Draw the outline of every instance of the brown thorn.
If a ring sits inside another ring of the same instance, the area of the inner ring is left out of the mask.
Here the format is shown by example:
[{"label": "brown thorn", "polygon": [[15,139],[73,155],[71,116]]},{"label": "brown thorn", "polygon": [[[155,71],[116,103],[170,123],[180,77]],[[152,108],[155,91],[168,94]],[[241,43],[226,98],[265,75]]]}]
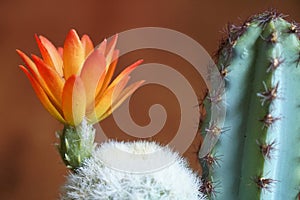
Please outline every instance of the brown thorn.
[{"label": "brown thorn", "polygon": [[223,79],[226,77],[229,72],[227,68],[229,65],[230,64],[225,64],[221,63],[219,69],[220,74]]},{"label": "brown thorn", "polygon": [[210,97],[209,95],[207,98],[210,102],[215,104],[219,109],[221,105],[219,104],[224,103],[225,103],[224,100],[223,95],[224,97],[225,89],[223,83],[220,83],[220,86],[215,90],[210,93]]},{"label": "brown thorn", "polygon": [[270,113],[268,114],[267,114],[264,116],[265,117],[259,120],[260,121],[264,123],[263,129],[265,127],[269,128],[267,127],[269,127],[276,121],[280,119],[281,118],[274,118]]},{"label": "brown thorn", "polygon": [[270,41],[273,45],[274,44],[278,42],[278,36],[276,32],[274,32],[271,34]]},{"label": "brown thorn", "polygon": [[269,178],[264,178],[261,176],[257,176],[253,178],[253,180],[256,184],[259,189],[266,190],[270,191],[271,187],[273,184],[273,183],[277,182],[276,180]]},{"label": "brown thorn", "polygon": [[229,36],[227,36],[220,40],[218,51],[215,52],[214,56],[216,60],[220,60],[221,57],[223,57],[224,61],[222,62],[227,63],[229,63],[232,57],[233,53],[233,47],[231,39],[230,40]]},{"label": "brown thorn", "polygon": [[279,83],[278,81],[276,85],[274,86],[276,87],[269,88],[268,89],[265,83],[265,82],[263,82],[264,88],[266,90],[260,93],[257,93],[257,96],[261,98],[262,106],[263,106],[266,101],[270,103],[275,99],[277,98],[277,94]]},{"label": "brown thorn", "polygon": [[293,33],[297,35],[299,38],[300,36],[300,25],[294,21],[292,22],[291,23],[290,27],[289,27],[287,32],[289,33]]},{"label": "brown thorn", "polygon": [[237,43],[238,38],[245,33],[247,29],[250,25],[250,21],[248,20],[245,22],[240,26],[237,26],[233,24],[229,23],[228,23],[223,31],[226,34],[220,42],[219,47],[215,54],[216,59],[217,59],[222,55],[227,63],[229,63],[231,59],[233,51],[232,49],[234,48]]},{"label": "brown thorn", "polygon": [[214,123],[210,123],[209,127],[205,129],[206,133],[207,134],[211,134],[216,136],[221,134],[230,130],[230,128],[228,127],[220,128]]},{"label": "brown thorn", "polygon": [[204,162],[205,160],[206,165],[212,168],[215,166],[221,167],[220,166],[219,161],[221,160],[220,157],[221,156],[217,156],[210,153],[209,153],[204,157],[203,158]]},{"label": "brown thorn", "polygon": [[289,31],[287,32],[292,33],[297,33],[299,31],[297,25],[296,24],[292,22],[290,28],[289,26]]},{"label": "brown thorn", "polygon": [[233,24],[229,24],[228,26],[228,30],[231,37],[232,44],[242,35],[246,32],[247,28],[250,26],[250,22],[248,21],[244,22],[241,26],[237,26]]},{"label": "brown thorn", "polygon": [[276,144],[276,142],[274,141],[270,143],[261,143],[260,141],[256,140],[256,142],[259,147],[261,154],[262,152],[263,157],[269,159],[269,160],[271,159],[271,155],[273,151],[274,149],[275,151],[275,147],[274,147]]},{"label": "brown thorn", "polygon": [[222,78],[225,78],[227,76],[228,72],[229,71],[225,68],[221,70],[220,73]]},{"label": "brown thorn", "polygon": [[206,134],[211,133],[214,135],[217,135],[221,134],[221,130],[223,130],[215,125],[212,125],[210,126],[204,130],[208,133]]},{"label": "brown thorn", "polygon": [[216,193],[217,193],[215,186],[216,188],[216,184],[209,180],[203,179],[201,179],[202,183],[200,187],[199,191],[209,198],[214,197],[216,197]]},{"label": "brown thorn", "polygon": [[270,62],[270,66],[268,68],[266,72],[269,73],[271,71],[273,71],[277,69],[284,61],[284,59],[279,58],[275,57],[277,58],[272,58]]},{"label": "brown thorn", "polygon": [[261,25],[262,25],[264,29],[266,27],[264,26],[272,20],[279,18],[284,18],[288,15],[282,15],[284,14],[280,13],[275,9],[270,9],[270,10],[258,15],[253,16],[251,19],[251,21],[256,21]]},{"label": "brown thorn", "polygon": [[275,44],[278,42],[278,33],[274,31],[275,32],[273,32],[266,38],[265,38],[261,35],[260,37],[265,41],[274,45]]}]

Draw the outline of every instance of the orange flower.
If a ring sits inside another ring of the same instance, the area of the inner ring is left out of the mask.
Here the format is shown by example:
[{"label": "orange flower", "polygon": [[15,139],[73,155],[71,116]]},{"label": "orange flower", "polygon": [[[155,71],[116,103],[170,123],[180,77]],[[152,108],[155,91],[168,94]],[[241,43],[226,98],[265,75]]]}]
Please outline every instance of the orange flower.
[{"label": "orange flower", "polygon": [[42,58],[32,54],[32,60],[21,51],[16,50],[25,63],[27,67],[20,65],[20,67],[29,79],[38,97],[44,106],[49,112],[52,115],[62,123],[76,126],[80,124],[84,118],[91,124],[95,123],[102,120],[108,116],[129,96],[144,82],[142,81],[136,82],[126,88],[125,87],[129,79],[129,75],[142,61],[141,59],[128,67],[122,72],[112,81],[111,81],[117,62],[119,52],[115,48],[117,38],[117,34],[109,44],[105,39],[95,50],[93,43],[87,35],[83,35],[81,40],[73,28],[68,34],[64,43],[64,48],[57,48],[48,40],[42,36],[35,36]]}]

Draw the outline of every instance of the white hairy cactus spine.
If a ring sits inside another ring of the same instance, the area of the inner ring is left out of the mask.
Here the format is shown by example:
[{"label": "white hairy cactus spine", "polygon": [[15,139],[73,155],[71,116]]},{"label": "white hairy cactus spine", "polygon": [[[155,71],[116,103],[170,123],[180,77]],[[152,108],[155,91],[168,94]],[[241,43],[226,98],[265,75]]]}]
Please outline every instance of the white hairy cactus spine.
[{"label": "white hairy cactus spine", "polygon": [[77,200],[81,199],[90,200],[173,200],[197,200],[201,199],[199,191],[200,185],[200,178],[187,167],[187,162],[176,153],[171,151],[168,147],[162,147],[153,142],[119,142],[111,141],[98,146],[90,158],[85,161],[82,167],[78,168],[76,172],[71,174],[67,177],[67,181],[63,188],[61,200]]}]

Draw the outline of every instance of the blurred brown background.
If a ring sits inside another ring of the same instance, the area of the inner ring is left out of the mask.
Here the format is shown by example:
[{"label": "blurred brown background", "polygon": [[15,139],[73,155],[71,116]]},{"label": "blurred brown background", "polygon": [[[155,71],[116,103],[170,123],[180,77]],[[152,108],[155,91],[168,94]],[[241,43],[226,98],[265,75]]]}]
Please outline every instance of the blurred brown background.
[{"label": "blurred brown background", "polygon": [[[133,28],[151,26],[170,28],[186,34],[199,42],[212,55],[218,45],[218,41],[222,35],[221,32],[227,22],[240,23],[239,18],[244,19],[253,14],[272,7],[286,14],[296,21],[300,22],[300,0],[281,1],[277,0],[269,1],[242,1],[238,0],[224,1],[177,0],[153,1],[140,0],[114,1],[93,0],[87,1],[60,1],[56,0],[48,1],[29,0],[1,1],[0,3],[0,58],[1,62],[0,85],[1,94],[0,99],[1,112],[0,119],[1,126],[0,131],[0,199],[5,200],[21,199],[26,200],[45,200],[58,199],[60,187],[64,182],[67,171],[53,145],[56,140],[54,132],[61,129],[61,125],[46,112],[39,102],[25,76],[17,66],[23,63],[15,52],[16,48],[23,50],[28,54],[33,53],[39,54],[33,35],[37,33],[45,36],[57,45],[62,45],[65,37],[70,28],[75,28],[80,35],[88,33],[97,45],[104,37]],[[140,109],[133,117],[141,125],[148,123],[147,110],[151,104],[158,102],[166,106],[169,116],[166,126],[153,140],[160,140],[165,144],[172,138],[171,134],[177,126],[178,119],[174,113],[178,113],[178,103],[172,94],[166,90],[155,86],[151,88],[147,86],[137,91],[133,99],[134,105]],[[179,70],[191,67],[185,61],[169,53],[147,50],[142,52],[134,52],[121,60],[118,66],[118,72],[126,65],[140,57],[144,58],[146,62],[157,62],[169,65]],[[115,127],[112,119],[109,118],[102,122],[103,128],[112,133],[110,137],[124,140],[133,138],[128,137]],[[197,166],[196,153],[200,143],[199,136],[186,154],[195,170],[199,170],[199,166]],[[193,72],[181,72],[186,75],[197,91],[199,96],[203,95],[204,86],[199,83],[201,78],[192,76]]]}]

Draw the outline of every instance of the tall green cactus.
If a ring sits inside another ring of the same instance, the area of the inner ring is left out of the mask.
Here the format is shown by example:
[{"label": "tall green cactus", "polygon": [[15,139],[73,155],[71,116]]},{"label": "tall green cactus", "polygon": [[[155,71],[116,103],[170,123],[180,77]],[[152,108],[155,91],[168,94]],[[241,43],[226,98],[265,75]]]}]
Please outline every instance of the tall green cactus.
[{"label": "tall green cactus", "polygon": [[[211,96],[207,98],[209,103],[224,103],[226,107],[226,116],[223,128],[213,122],[218,120],[210,118],[210,104],[206,105],[208,113],[206,121],[212,121],[203,125],[207,137],[211,137],[212,133],[216,137],[220,134],[219,140],[214,147],[208,154],[204,153],[209,145],[205,144],[199,153],[204,170],[202,192],[206,193],[209,199],[232,200],[251,200],[260,199],[269,200],[298,199],[300,188],[300,66],[299,62],[300,56],[299,26],[295,23],[290,23],[284,20],[284,16],[273,11],[269,11],[249,18],[242,26],[228,26],[228,37],[224,39],[218,52],[218,61],[217,65],[225,82],[225,92],[220,91],[218,101]],[[224,102],[220,102],[221,97]]]}]

